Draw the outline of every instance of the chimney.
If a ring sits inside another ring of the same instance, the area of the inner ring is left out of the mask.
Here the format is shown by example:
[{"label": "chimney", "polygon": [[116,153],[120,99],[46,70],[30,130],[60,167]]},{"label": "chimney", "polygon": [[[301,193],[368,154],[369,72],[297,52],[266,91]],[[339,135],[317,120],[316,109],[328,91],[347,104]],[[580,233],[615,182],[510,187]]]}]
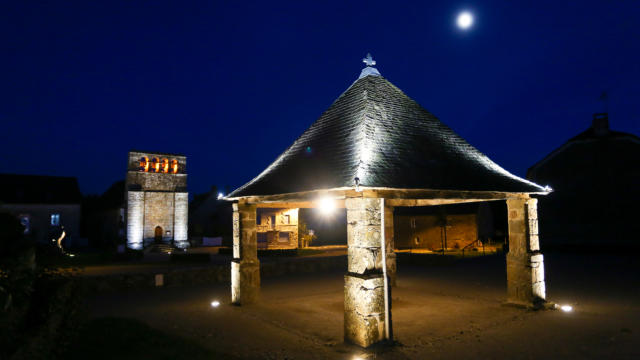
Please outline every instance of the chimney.
[{"label": "chimney", "polygon": [[608,113],[594,113],[593,118],[592,127],[596,136],[602,136],[606,135],[609,131]]}]

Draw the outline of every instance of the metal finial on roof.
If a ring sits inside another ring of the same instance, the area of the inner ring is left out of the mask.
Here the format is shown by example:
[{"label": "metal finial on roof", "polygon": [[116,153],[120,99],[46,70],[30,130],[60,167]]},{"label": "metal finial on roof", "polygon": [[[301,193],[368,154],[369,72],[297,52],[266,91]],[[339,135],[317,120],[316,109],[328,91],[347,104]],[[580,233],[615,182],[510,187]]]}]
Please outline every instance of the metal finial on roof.
[{"label": "metal finial on roof", "polygon": [[369,67],[376,65],[376,61],[374,60],[373,59],[370,53],[367,53],[367,56],[361,60]]},{"label": "metal finial on roof", "polygon": [[376,61],[374,60],[373,59],[370,53],[367,53],[367,56],[361,60],[367,65],[362,71],[358,79],[360,79],[370,75],[377,76],[381,76],[381,75],[378,70],[374,67],[372,66],[376,65]]}]

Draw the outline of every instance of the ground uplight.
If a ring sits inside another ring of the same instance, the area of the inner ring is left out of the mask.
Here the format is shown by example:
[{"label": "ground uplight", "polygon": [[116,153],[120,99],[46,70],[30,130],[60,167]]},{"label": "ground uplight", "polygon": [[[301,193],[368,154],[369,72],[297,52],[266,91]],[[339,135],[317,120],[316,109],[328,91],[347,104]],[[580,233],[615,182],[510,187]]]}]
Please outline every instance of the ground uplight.
[{"label": "ground uplight", "polygon": [[219,301],[215,300],[211,302],[211,307],[215,308],[219,307],[220,303]]},{"label": "ground uplight", "polygon": [[565,312],[571,312],[573,311],[573,307],[570,305],[564,305],[560,306],[560,309]]}]

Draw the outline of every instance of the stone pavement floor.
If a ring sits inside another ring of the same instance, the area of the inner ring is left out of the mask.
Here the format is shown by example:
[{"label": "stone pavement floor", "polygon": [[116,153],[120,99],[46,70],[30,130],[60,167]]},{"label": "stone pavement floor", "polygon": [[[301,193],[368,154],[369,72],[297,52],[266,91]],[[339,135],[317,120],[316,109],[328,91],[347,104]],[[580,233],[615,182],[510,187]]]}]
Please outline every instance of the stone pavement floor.
[{"label": "stone pavement floor", "polygon": [[[240,307],[230,305],[229,284],[216,284],[206,287],[162,288],[98,295],[89,303],[92,317],[113,316],[134,318],[162,331],[193,340],[210,349],[248,359],[472,359],[476,358],[491,359],[635,359],[640,358],[640,299],[637,258],[621,256],[566,255],[548,255],[546,259],[548,299],[573,305],[574,311],[570,313],[559,311],[532,311],[502,305],[506,291],[505,258],[498,256],[472,259],[436,266],[404,265],[398,261],[398,285],[392,292],[392,314],[396,345],[365,350],[343,343],[343,268],[322,274],[287,276],[263,280],[261,303]],[[215,299],[222,304],[216,308],[210,305]]]}]

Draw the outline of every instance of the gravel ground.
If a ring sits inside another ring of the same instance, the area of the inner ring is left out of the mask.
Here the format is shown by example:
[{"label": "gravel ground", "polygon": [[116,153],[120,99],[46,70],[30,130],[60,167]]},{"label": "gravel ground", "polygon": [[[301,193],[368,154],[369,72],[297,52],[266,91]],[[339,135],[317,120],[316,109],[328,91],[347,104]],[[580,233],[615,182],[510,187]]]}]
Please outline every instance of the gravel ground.
[{"label": "gravel ground", "polygon": [[[392,315],[396,345],[366,350],[343,343],[343,269],[321,274],[263,279],[261,304],[238,307],[229,304],[229,284],[217,284],[207,287],[163,288],[98,295],[90,303],[91,314],[96,317],[113,316],[134,318],[164,332],[192,340],[209,349],[247,359],[367,359],[574,359],[640,359],[640,281],[636,256],[563,255],[558,254],[545,256],[548,298],[552,301],[573,306],[574,312],[550,311],[532,311],[502,305],[506,292],[505,258],[498,256],[470,259],[449,264],[404,266],[401,257],[398,263],[398,286],[393,289]],[[215,299],[222,304],[215,309],[209,305]]]}]

